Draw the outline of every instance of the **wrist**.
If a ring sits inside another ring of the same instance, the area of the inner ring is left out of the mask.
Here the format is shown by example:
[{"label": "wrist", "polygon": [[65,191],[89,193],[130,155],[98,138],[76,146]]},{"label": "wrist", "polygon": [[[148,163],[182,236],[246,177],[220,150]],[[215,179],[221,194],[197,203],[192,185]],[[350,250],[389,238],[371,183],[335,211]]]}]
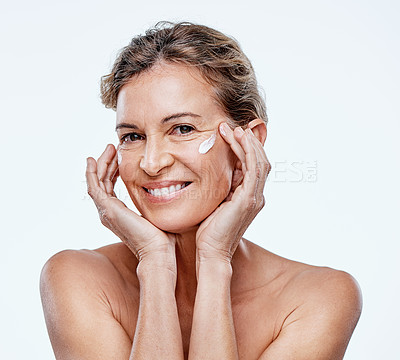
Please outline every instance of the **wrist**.
[{"label": "wrist", "polygon": [[232,260],[232,255],[229,251],[217,250],[205,250],[198,247],[196,250],[196,258],[198,263],[225,263],[230,265]]},{"label": "wrist", "polygon": [[[152,241],[151,243],[141,247],[138,250],[136,256],[140,262],[149,259],[157,259],[162,261],[165,259],[167,260],[175,257],[175,243],[170,241],[167,239],[161,239],[160,241],[156,240]],[[148,260],[151,261],[153,260]]]},{"label": "wrist", "polygon": [[197,279],[198,281],[200,276],[205,277],[217,278],[219,279],[224,278],[231,279],[233,274],[233,270],[231,262],[227,258],[213,257],[199,257],[198,255],[196,263],[196,271]]},{"label": "wrist", "polygon": [[176,281],[177,273],[176,258],[175,253],[171,254],[165,253],[155,253],[142,258],[139,262],[137,266],[136,271],[139,281],[143,281],[148,278],[154,275],[162,277],[162,276],[171,277]]}]

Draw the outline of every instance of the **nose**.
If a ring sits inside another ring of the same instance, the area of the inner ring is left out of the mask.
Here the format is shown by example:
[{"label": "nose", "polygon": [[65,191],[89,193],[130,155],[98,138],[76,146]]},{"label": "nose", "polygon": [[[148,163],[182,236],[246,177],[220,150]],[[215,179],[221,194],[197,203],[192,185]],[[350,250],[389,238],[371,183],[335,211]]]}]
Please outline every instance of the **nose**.
[{"label": "nose", "polygon": [[157,139],[148,137],[146,143],[145,150],[143,156],[140,161],[140,168],[144,171],[150,176],[155,176],[159,175],[161,170],[170,166],[174,163],[174,158],[172,154],[168,151],[167,146],[162,143],[162,141],[157,141]]}]

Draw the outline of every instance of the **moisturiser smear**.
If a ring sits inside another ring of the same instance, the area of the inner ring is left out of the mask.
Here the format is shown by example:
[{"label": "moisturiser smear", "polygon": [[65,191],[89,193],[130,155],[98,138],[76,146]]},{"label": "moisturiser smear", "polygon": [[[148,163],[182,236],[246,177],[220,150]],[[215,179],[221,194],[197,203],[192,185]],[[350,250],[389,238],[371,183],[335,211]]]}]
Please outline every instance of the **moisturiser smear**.
[{"label": "moisturiser smear", "polygon": [[117,154],[117,161],[118,165],[120,165],[122,161],[122,155],[120,150],[118,147]]},{"label": "moisturiser smear", "polygon": [[211,136],[211,137],[201,143],[198,150],[200,154],[204,154],[208,152],[213,146],[215,142],[216,138],[216,133],[214,132]]}]

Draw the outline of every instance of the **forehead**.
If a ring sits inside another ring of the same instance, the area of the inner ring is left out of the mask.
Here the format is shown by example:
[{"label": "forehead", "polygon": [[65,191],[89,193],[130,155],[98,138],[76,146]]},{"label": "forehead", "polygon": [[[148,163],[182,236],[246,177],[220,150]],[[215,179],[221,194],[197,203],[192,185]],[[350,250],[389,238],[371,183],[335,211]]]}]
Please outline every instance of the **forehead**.
[{"label": "forehead", "polygon": [[215,99],[213,87],[209,84],[205,80],[197,69],[188,67],[184,65],[170,64],[159,64],[133,78],[126,84],[121,89],[118,95],[117,108],[117,123],[129,121],[141,121],[158,120],[172,114],[180,112],[192,112],[207,118],[223,115],[223,111]]}]

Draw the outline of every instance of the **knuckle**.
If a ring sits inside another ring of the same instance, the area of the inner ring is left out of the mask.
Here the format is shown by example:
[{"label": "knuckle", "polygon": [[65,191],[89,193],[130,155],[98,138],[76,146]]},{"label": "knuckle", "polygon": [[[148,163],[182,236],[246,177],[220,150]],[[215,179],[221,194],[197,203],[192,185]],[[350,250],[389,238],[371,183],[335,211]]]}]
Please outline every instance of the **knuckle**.
[{"label": "knuckle", "polygon": [[95,195],[94,192],[93,188],[89,186],[87,188],[87,192],[89,196],[93,199]]},{"label": "knuckle", "polygon": [[265,197],[263,196],[260,198],[257,197],[257,196],[253,196],[248,199],[247,204],[246,210],[250,212],[254,211],[259,212],[265,205]]},{"label": "knuckle", "polygon": [[268,171],[269,170],[271,169],[271,165],[268,159],[268,158],[265,157],[264,161],[263,162],[265,165]]},{"label": "knuckle", "polygon": [[270,173],[271,169],[271,165],[267,159],[266,161],[267,175]]},{"label": "knuckle", "polygon": [[270,165],[268,161],[259,161],[261,162],[257,162],[257,164],[255,172],[256,178],[259,179],[263,178],[266,173],[267,176],[270,170]]},{"label": "knuckle", "polygon": [[113,220],[113,215],[111,210],[109,209],[101,208],[103,209],[99,209],[99,214],[100,220],[103,225],[108,226]]},{"label": "knuckle", "polygon": [[261,178],[262,170],[260,167],[257,167],[256,170],[256,174],[255,174],[257,179],[260,179]]},{"label": "knuckle", "polygon": [[94,200],[96,201],[101,200],[101,190],[98,188],[93,187],[88,185],[87,190],[88,195]]},{"label": "knuckle", "polygon": [[263,195],[260,202],[259,201],[259,206],[258,210],[260,210],[264,208],[266,202],[265,201],[265,196]]},{"label": "knuckle", "polygon": [[247,202],[247,211],[250,211],[256,209],[257,203],[256,197],[254,196],[252,196],[252,198],[251,196]]},{"label": "knuckle", "polygon": [[104,181],[104,185],[107,187],[109,187],[113,188],[113,184],[111,180],[112,179],[105,179]]},{"label": "knuckle", "polygon": [[264,171],[267,171],[269,166],[269,164],[267,160],[265,160],[261,162],[261,165]]}]

